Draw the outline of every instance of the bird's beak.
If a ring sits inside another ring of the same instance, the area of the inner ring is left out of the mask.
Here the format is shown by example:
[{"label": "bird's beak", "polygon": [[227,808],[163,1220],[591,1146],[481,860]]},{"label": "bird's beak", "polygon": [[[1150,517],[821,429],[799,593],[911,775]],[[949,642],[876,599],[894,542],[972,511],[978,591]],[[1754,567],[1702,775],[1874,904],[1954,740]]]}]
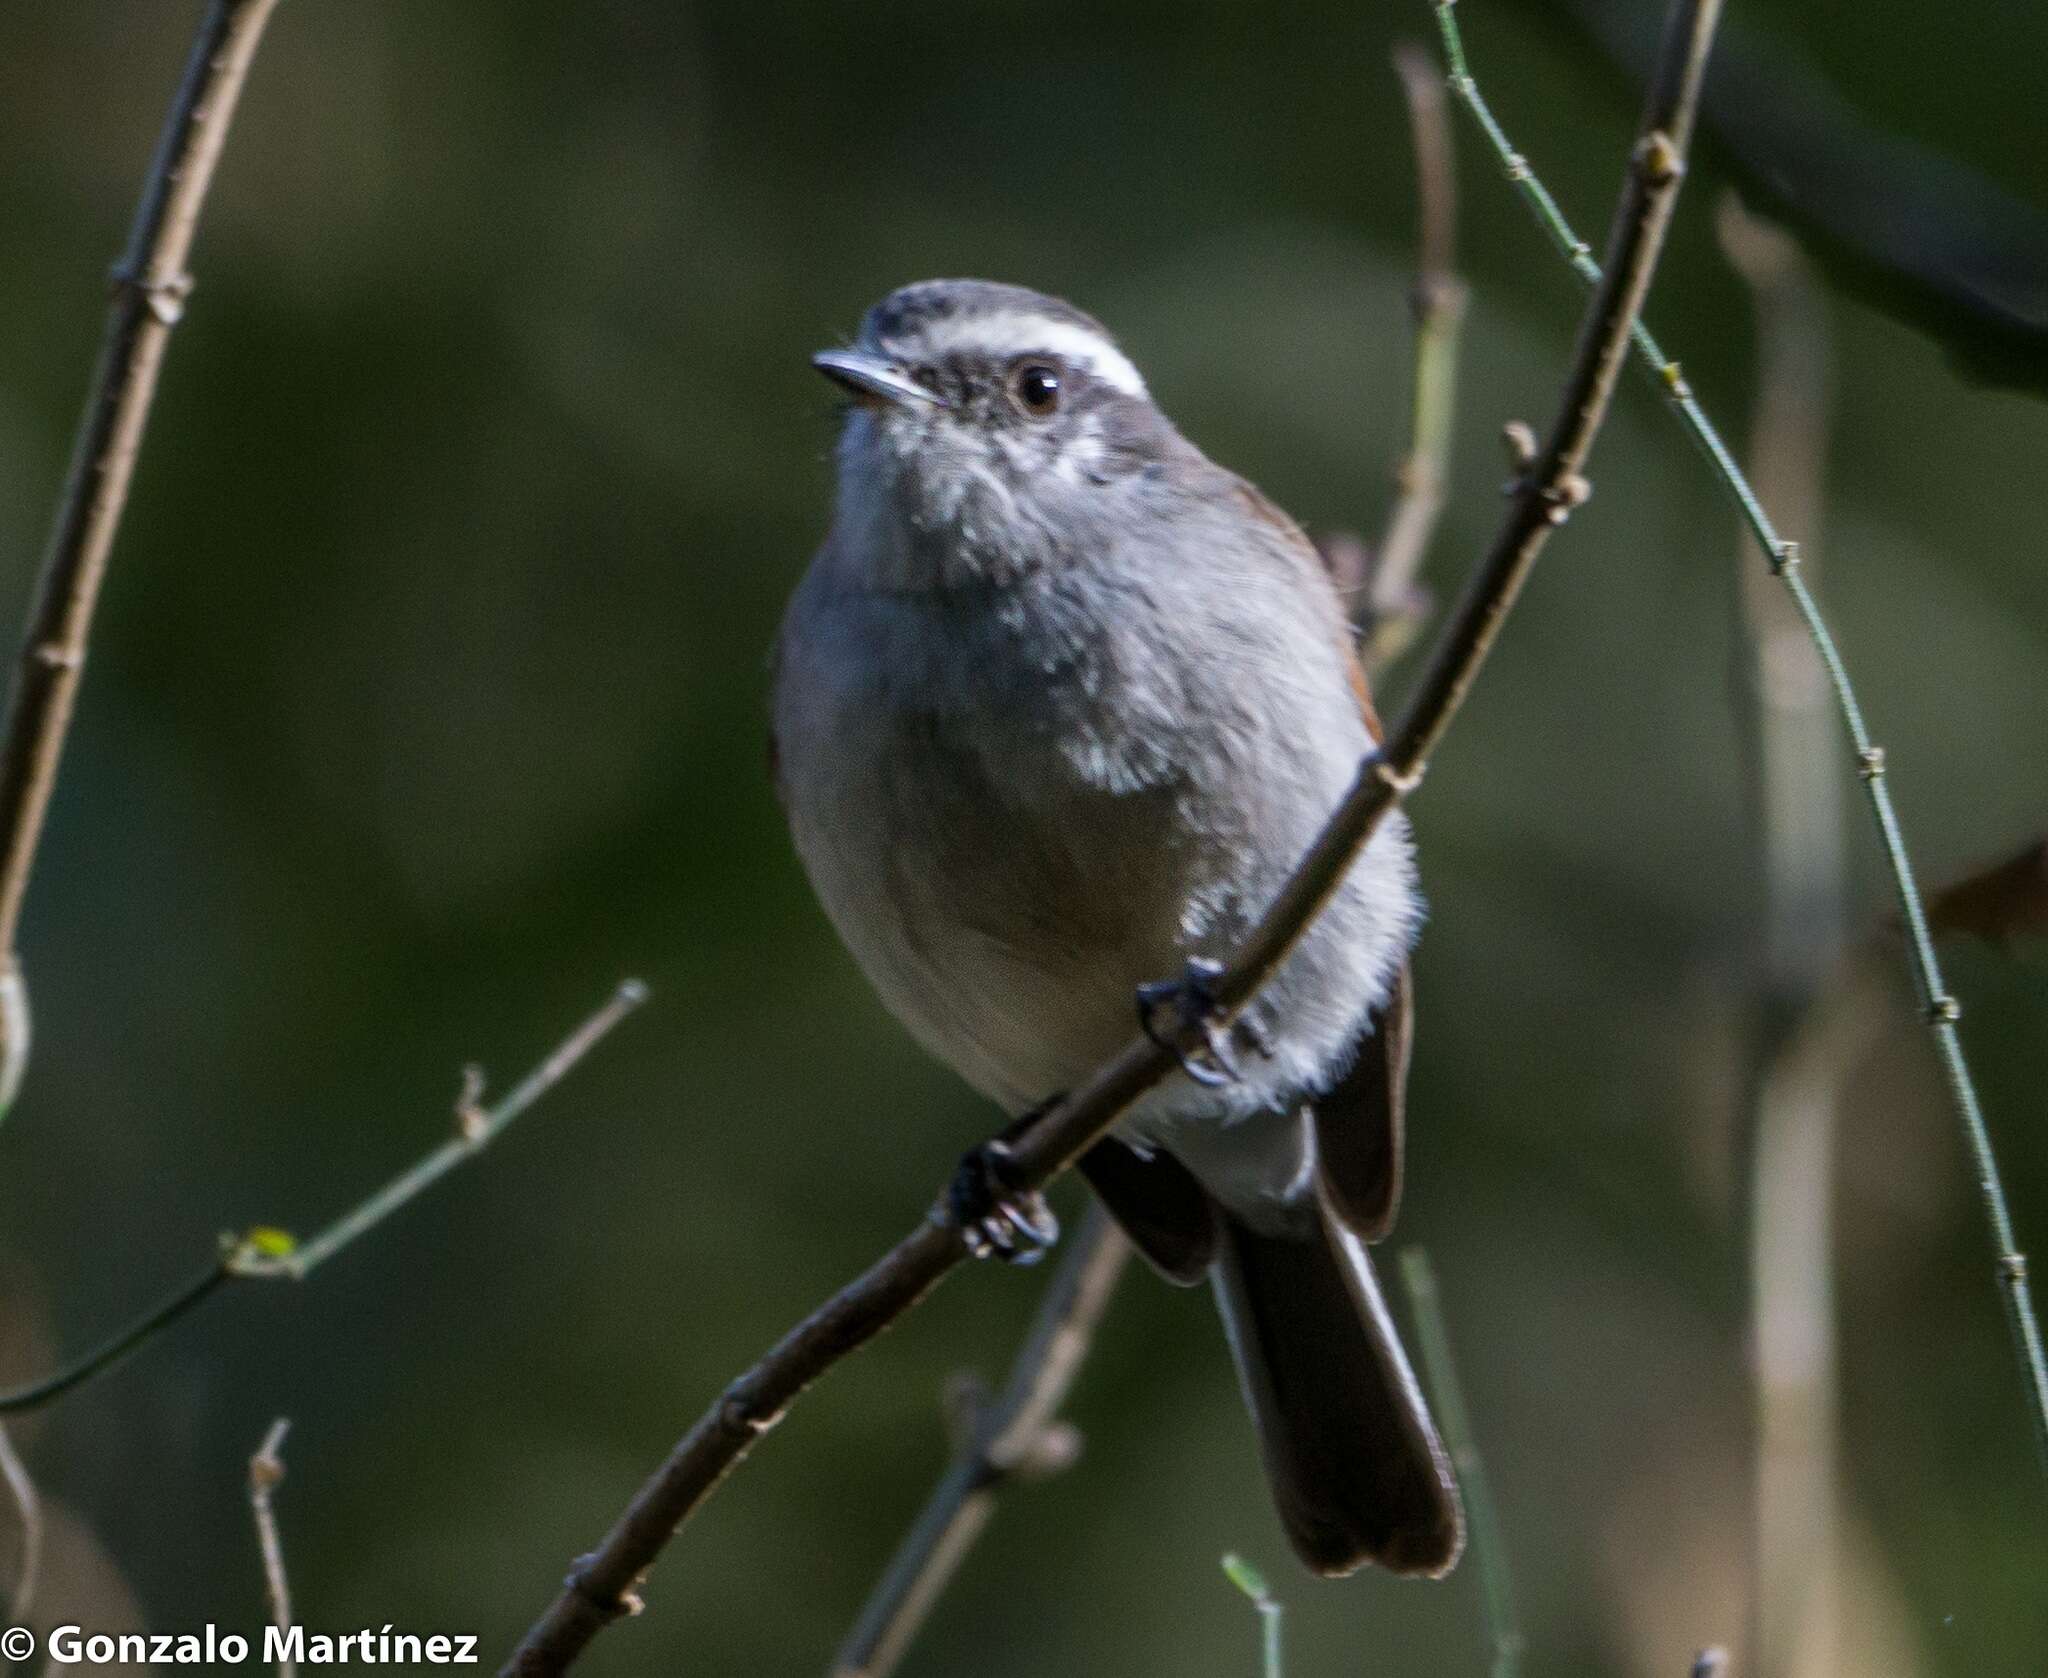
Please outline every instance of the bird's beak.
[{"label": "bird's beak", "polygon": [[915,381],[885,359],[861,351],[839,349],[819,352],[812,357],[813,365],[827,377],[851,393],[857,401],[867,403],[886,402],[906,407],[923,405],[944,407],[944,400]]}]

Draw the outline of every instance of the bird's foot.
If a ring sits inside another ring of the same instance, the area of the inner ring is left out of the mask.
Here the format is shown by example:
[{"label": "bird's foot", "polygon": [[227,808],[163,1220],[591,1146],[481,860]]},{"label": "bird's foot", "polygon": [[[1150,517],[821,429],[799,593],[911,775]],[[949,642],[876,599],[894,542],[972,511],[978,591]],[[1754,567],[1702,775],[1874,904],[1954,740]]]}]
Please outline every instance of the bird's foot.
[{"label": "bird's foot", "polygon": [[[1205,1087],[1219,1087],[1242,1080],[1229,1040],[1229,1029],[1214,987],[1224,968],[1207,958],[1190,957],[1180,978],[1140,985],[1135,996],[1140,1027],[1154,1043],[1173,1052],[1187,1077]],[[1156,1014],[1171,1006],[1177,1022],[1164,1036],[1155,1022]],[[1182,1048],[1181,1038],[1189,1029],[1199,1034],[1201,1042],[1195,1049]],[[1262,1042],[1262,1052],[1271,1053]]]},{"label": "bird's foot", "polygon": [[1012,1151],[999,1139],[971,1150],[960,1162],[949,1191],[950,1204],[969,1252],[976,1258],[997,1258],[1007,1263],[1025,1265],[1037,1263],[1059,1238],[1059,1222],[1040,1191],[1020,1188],[1012,1178]]}]

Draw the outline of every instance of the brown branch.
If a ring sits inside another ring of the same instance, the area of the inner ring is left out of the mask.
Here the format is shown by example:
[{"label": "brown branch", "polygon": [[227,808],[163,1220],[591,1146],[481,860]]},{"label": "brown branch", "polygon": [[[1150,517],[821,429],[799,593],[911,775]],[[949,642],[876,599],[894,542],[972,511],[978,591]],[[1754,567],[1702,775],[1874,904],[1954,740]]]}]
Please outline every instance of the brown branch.
[{"label": "brown branch", "polygon": [[[164,353],[193,283],[185,267],[205,199],[251,59],[276,0],[210,0],[143,188],[125,252],[117,266],[104,344],[19,657],[0,753],[0,963],[13,972],[20,914],[84,663],[95,602],[123,510]],[[0,988],[0,1065],[19,1069],[28,1018],[18,989]],[[0,1088],[0,1112],[13,1091]]]},{"label": "brown branch", "polygon": [[960,1422],[956,1456],[909,1530],[834,1660],[833,1678],[882,1678],[893,1670],[992,1514],[999,1491],[1019,1478],[1034,1478],[1070,1465],[1078,1449],[1078,1437],[1055,1421],[1129,1256],[1130,1248],[1100,1205],[1093,1205],[1046,1292],[999,1399],[969,1405]]},{"label": "brown branch", "polygon": [[[286,1476],[280,1448],[291,1424],[282,1416],[274,1421],[248,1466],[249,1498],[261,1556],[271,1621],[283,1637],[293,1624],[288,1580],[282,1545],[272,1503],[273,1492]],[[277,1665],[278,1678],[294,1678],[296,1664],[289,1653],[281,1653]]]},{"label": "brown branch", "polygon": [[[1395,733],[1361,768],[1341,804],[1214,987],[1225,1009],[1240,1009],[1283,962],[1382,819],[1414,786],[1461,703],[1543,545],[1587,493],[1581,472],[1606,411],[1661,245],[1678,187],[1719,0],[1676,0],[1610,237],[1603,277],[1588,307],[1555,419],[1536,461],[1517,487],[1501,529],[1470,582]],[[943,1195],[914,1230],[854,1281],[791,1330],[715,1401],[638,1491],[596,1550],[575,1562],[563,1588],[501,1669],[505,1678],[562,1673],[605,1626],[638,1607],[637,1585],[682,1524],[806,1387],[908,1310],[966,1255],[949,1198]],[[1141,1096],[1175,1070],[1176,1053],[1140,1035],[1013,1140],[1010,1167],[1020,1189],[1041,1186],[1067,1168]]]}]

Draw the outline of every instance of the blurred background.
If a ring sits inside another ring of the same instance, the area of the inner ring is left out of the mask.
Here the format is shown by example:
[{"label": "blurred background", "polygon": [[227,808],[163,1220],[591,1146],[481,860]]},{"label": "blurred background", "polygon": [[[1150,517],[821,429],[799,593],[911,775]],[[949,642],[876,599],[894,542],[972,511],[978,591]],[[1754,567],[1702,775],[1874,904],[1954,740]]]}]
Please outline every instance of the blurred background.
[{"label": "blurred background", "polygon": [[[832,402],[806,361],[898,282],[968,272],[1066,294],[1110,323],[1187,433],[1318,529],[1378,530],[1407,421],[1414,173],[1391,42],[1430,34],[1426,4],[591,4],[291,0],[274,18],[218,178],[103,610],[23,936],[39,1034],[26,1089],[0,1137],[0,1383],[28,1379],[144,1307],[250,1222],[311,1230],[442,1138],[465,1061],[505,1087],[629,972],[654,999],[503,1142],[301,1289],[242,1287],[16,1434],[52,1512],[41,1621],[255,1628],[263,1613],[243,1467],[274,1414],[294,1418],[280,1508],[300,1615],[312,1627],[472,1631],[501,1656],[685,1424],[769,1339],[903,1231],[993,1116],[881,1013],[808,894],[764,772],[765,647],[826,515]],[[1676,1677],[1700,1643],[1744,1640],[1755,1543],[1743,1139],[1772,1032],[1765,852],[1737,530],[1648,383],[1629,380],[1594,461],[1598,494],[1555,545],[1415,809],[1429,897],[1403,1242],[1431,1249],[1522,1602],[1531,1673]],[[1840,1075],[1831,1255],[1839,1329],[1838,1673],[2035,1675],[2048,1645],[2048,1515],[1961,1146],[1901,978],[1888,969]],[[1950,879],[2048,828],[2048,418],[2037,396],[1965,380],[1944,353],[1945,308],[1843,253],[1823,228],[1832,376],[1823,509],[1808,537],[1926,877]],[[1474,1568],[1443,1585],[1310,1581],[1284,1554],[1208,1299],[1131,1274],[1070,1407],[1088,1445],[1075,1472],[1012,1494],[907,1668],[981,1674],[1251,1672],[1257,1632],[1216,1558],[1244,1551],[1289,1605],[1290,1675],[1477,1673],[1488,1657]],[[954,1369],[1000,1372],[1037,1299],[1038,1276],[972,1269],[809,1397],[668,1553],[641,1619],[600,1639],[583,1671],[819,1672],[945,1457],[937,1394]],[[105,287],[198,7],[16,7],[0,81],[0,617],[24,613],[101,326]],[[1973,236],[2009,259],[2047,206],[2046,11],[2000,0],[1967,32],[1921,6],[1745,0],[1729,51],[1802,77],[1826,143],[1918,147],[1928,216],[1881,198],[1870,241],[1967,270]],[[1548,417],[1580,305],[1576,287],[1460,124],[1460,263],[1472,285],[1451,500],[1426,576],[1446,598],[1498,518],[1502,421]],[[1603,9],[1474,0],[1459,8],[1481,84],[1587,234],[1603,230],[1636,110],[1628,47]],[[1740,446],[1760,380],[1756,310],[1714,235],[1725,189],[1837,208],[1770,124],[1731,96],[1717,107],[1650,314]],[[1959,945],[1948,959],[2026,1245],[2048,1248],[2042,954]],[[1848,933],[1880,927],[1889,900],[1843,758],[1809,802],[1844,812]]]}]

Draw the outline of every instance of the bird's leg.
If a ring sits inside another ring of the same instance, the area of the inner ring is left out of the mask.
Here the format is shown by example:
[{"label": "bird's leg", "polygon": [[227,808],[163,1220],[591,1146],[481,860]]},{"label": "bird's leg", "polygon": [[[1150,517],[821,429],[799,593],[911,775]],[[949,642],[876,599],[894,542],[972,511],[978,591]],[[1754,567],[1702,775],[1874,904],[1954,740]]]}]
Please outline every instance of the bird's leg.
[{"label": "bird's leg", "polygon": [[[1214,985],[1224,968],[1207,958],[1190,957],[1180,978],[1139,985],[1135,996],[1140,1027],[1154,1043],[1174,1053],[1187,1077],[1205,1087],[1217,1087],[1241,1080]],[[1155,1023],[1155,1014],[1170,1005],[1178,1019],[1169,1035],[1162,1035]],[[1181,1048],[1179,1037],[1190,1028],[1200,1033],[1201,1047],[1191,1052]]]},{"label": "bird's leg", "polygon": [[1058,1239],[1060,1224],[1040,1190],[1018,1188],[1011,1173],[1012,1142],[1061,1098],[1056,1095],[1014,1120],[997,1138],[974,1149],[962,1158],[949,1190],[949,1202],[969,1252],[976,1258],[995,1257],[1007,1263],[1026,1265],[1037,1263]]}]

